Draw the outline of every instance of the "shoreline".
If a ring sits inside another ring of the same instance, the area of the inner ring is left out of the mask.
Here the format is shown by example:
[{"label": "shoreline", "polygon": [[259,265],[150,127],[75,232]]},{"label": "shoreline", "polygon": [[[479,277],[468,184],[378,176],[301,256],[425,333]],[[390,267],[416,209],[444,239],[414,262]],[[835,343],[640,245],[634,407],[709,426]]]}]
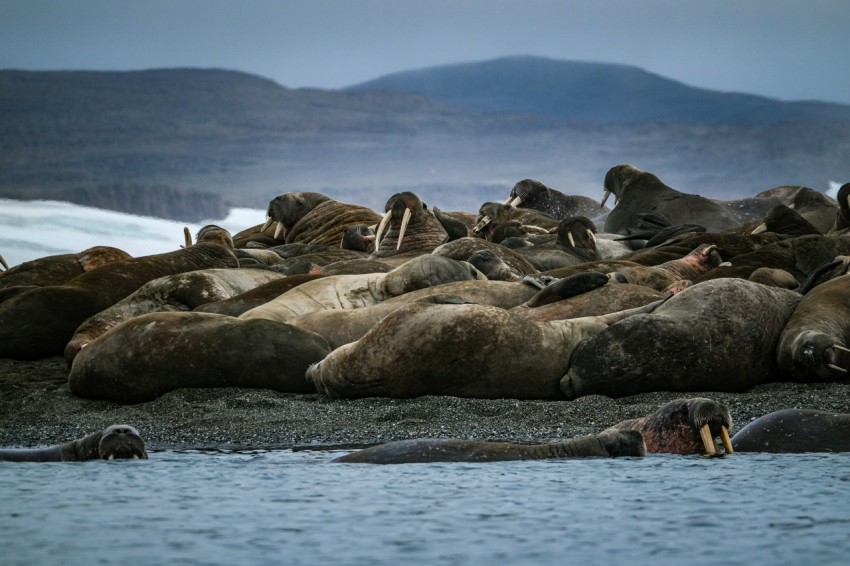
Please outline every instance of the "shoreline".
[{"label": "shoreline", "polygon": [[671,400],[686,397],[707,397],[726,405],[733,417],[732,434],[757,417],[784,408],[807,408],[850,413],[850,382],[801,384],[775,381],[741,393],[697,392],[689,393],[655,392],[614,399],[594,394],[571,401],[523,401],[512,399],[475,399],[441,396],[429,396],[407,399],[378,398],[332,399],[316,394],[279,393],[271,390],[233,388],[179,389],[146,403],[123,405],[107,401],[94,401],[72,396],[67,385],[68,369],[64,359],[58,356],[30,362],[0,358],[0,447],[30,447],[64,443],[114,424],[130,424],[139,430],[149,450],[252,450],[352,448],[395,440],[430,437],[546,443],[570,437],[596,433],[623,420],[643,416]]}]

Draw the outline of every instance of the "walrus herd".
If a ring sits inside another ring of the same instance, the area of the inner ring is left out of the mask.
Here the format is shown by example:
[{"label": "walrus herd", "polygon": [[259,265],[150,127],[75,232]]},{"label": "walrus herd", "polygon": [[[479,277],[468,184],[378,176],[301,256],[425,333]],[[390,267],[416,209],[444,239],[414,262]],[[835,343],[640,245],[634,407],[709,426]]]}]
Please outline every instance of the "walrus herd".
[{"label": "walrus herd", "polygon": [[[836,200],[806,187],[784,185],[738,201],[722,201],[674,190],[653,174],[620,164],[605,175],[603,203],[562,193],[530,178],[518,182],[503,202],[486,202],[476,213],[436,210],[411,191],[393,194],[381,213],[314,193],[284,193],[270,201],[266,221],[234,234],[211,224],[173,252],[137,258],[107,246],[27,262],[0,270],[0,357],[25,360],[64,355],[69,367],[69,389],[75,396],[139,404],[175,389],[190,387],[245,387],[337,397],[448,395],[461,397],[569,400],[591,394],[621,397],[649,391],[740,392],[766,382],[848,382],[850,367],[850,187],[843,185]],[[731,417],[725,408],[708,399],[685,399],[634,422],[622,423],[591,437],[533,446],[433,438],[372,448],[339,459],[358,462],[471,461],[583,456],[637,456],[656,451],[717,454],[719,437],[725,451],[850,451],[850,416],[810,406],[756,420],[730,438]],[[27,451],[0,450],[0,460],[72,460],[147,457],[140,437],[133,427],[119,425],[65,445]],[[610,193],[616,198],[613,209],[603,207]]]}]

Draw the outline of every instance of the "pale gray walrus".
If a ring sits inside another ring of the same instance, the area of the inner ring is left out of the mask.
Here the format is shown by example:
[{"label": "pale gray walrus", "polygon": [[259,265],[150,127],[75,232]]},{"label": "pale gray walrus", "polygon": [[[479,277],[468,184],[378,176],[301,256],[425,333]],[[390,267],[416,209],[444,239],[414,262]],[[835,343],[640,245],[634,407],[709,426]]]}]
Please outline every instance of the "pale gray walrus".
[{"label": "pale gray walrus", "polygon": [[320,393],[333,397],[413,397],[432,394],[485,398],[564,399],[558,383],[569,367],[570,355],[577,344],[623,318],[652,309],[655,305],[607,315],[560,321],[532,322],[500,308],[473,304],[433,304],[413,302],[386,316],[376,326],[357,341],[337,348],[321,361],[308,369],[307,376]]},{"label": "pale gray walrus", "polygon": [[96,432],[66,443],[42,448],[22,448],[0,449],[0,461],[33,462],[81,461],[100,459],[108,460],[121,459],[148,459],[143,440],[136,429],[128,425],[111,425],[102,431]]},{"label": "pale gray walrus", "polygon": [[264,304],[247,311],[239,317],[245,319],[262,318],[286,322],[298,316],[319,310],[362,308],[411,291],[453,281],[485,279],[471,264],[431,254],[424,254],[409,260],[387,273],[377,273],[329,276],[307,282]]}]

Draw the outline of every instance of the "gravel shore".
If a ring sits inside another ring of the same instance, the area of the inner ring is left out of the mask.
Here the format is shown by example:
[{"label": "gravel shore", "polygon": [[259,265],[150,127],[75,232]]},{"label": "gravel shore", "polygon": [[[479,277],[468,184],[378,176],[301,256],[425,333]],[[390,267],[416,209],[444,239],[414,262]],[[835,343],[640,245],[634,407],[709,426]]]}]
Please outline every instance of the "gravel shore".
[{"label": "gravel shore", "polygon": [[600,396],[587,396],[574,401],[519,401],[511,399],[488,400],[433,396],[405,399],[370,398],[354,400],[334,400],[315,394],[288,394],[265,390],[239,389],[182,389],[167,394],[151,402],[129,405],[78,398],[71,394],[67,385],[68,366],[60,356],[30,363],[0,358],[0,446],[39,446],[66,442],[115,423],[130,424],[139,430],[149,450],[246,450],[312,447],[354,447],[393,440],[423,437],[467,438],[529,442],[545,442],[599,431],[625,419],[642,416],[673,399],[685,397],[709,397],[728,406],[734,420],[733,432],[759,416],[784,408],[810,408],[850,413],[850,383],[820,383],[814,384],[770,383],[739,394],[708,392],[681,393],[657,392],[616,399]]}]

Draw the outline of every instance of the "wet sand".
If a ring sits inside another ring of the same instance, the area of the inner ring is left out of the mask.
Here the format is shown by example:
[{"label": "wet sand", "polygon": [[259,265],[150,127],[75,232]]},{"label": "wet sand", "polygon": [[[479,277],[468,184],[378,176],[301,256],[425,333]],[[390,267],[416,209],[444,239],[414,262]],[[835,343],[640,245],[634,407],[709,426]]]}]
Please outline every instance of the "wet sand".
[{"label": "wet sand", "polygon": [[617,399],[594,395],[571,401],[535,401],[468,399],[443,396],[428,396],[411,399],[370,398],[353,400],[330,399],[316,394],[288,394],[265,390],[230,388],[176,390],[150,402],[128,405],[82,399],[69,393],[66,362],[59,356],[33,362],[0,359],[0,446],[37,446],[65,442],[119,422],[137,427],[150,450],[247,450],[334,446],[358,446],[393,440],[422,437],[468,438],[528,442],[545,442],[599,431],[622,420],[645,415],[670,400],[685,397],[708,397],[725,404],[732,412],[734,433],[753,419],[776,410],[795,407],[850,412],[850,383],[820,383],[814,384],[770,383],[739,394],[709,392],[679,393],[648,393]]}]

